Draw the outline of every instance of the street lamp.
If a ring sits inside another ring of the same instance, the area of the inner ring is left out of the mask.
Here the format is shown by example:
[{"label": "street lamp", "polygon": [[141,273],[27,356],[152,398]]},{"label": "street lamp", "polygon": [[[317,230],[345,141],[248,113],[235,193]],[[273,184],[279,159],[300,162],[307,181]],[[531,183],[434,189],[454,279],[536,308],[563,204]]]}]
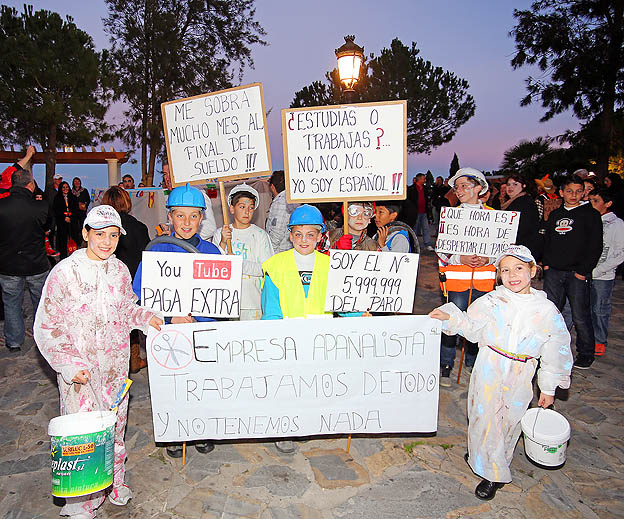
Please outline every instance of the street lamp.
[{"label": "street lamp", "polygon": [[353,97],[355,92],[353,88],[359,79],[360,71],[363,59],[364,48],[354,43],[355,35],[348,35],[344,37],[345,43],[335,51],[337,59],[339,79],[345,88],[345,93],[348,101],[352,103]]}]

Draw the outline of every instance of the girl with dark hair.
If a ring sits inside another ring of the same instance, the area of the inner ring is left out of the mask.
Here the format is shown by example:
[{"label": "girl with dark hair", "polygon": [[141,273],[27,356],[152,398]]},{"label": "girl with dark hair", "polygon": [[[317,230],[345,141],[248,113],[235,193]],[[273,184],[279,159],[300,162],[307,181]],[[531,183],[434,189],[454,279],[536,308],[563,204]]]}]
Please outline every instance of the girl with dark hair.
[{"label": "girl with dark hair", "polygon": [[[69,184],[66,182],[61,182],[53,203],[53,209],[57,227],[56,243],[61,259],[67,258],[68,254],[74,251],[77,246],[82,240],[80,236],[81,223],[77,214],[78,210],[78,201],[71,191]],[[68,252],[68,244],[72,246],[72,250]],[[71,245],[70,238],[74,243]]]},{"label": "girl with dark hair", "polygon": [[80,177],[75,177],[72,182],[72,194],[76,197],[78,205],[77,215],[79,220],[80,227],[82,227],[82,223],[86,217],[87,210],[89,205],[91,201],[88,191],[82,186]]},{"label": "girl with dark hair", "polygon": [[501,204],[501,210],[514,211],[520,212],[520,217],[517,235],[515,243],[518,245],[523,245],[529,248],[534,256],[539,258],[541,254],[539,232],[539,215],[537,207],[533,198],[528,192],[527,183],[521,175],[515,173],[508,176],[505,182],[508,199]]}]

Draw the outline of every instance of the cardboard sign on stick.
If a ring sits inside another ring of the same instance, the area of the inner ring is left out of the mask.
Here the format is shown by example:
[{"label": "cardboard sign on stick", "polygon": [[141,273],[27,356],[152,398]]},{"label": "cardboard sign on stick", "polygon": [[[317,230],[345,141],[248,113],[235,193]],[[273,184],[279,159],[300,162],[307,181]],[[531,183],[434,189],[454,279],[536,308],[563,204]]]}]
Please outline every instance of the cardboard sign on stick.
[{"label": "cardboard sign on stick", "polygon": [[249,85],[167,102],[161,105],[168,159],[173,185],[180,185],[186,183],[204,183],[209,179],[226,179],[245,178],[271,173],[271,163],[262,90],[260,82]]},{"label": "cardboard sign on stick", "polygon": [[337,312],[363,312],[412,313],[419,258],[419,254],[346,250],[331,250],[325,310]]},{"label": "cardboard sign on stick", "polygon": [[407,158],[406,101],[387,101],[389,102],[368,103],[282,110],[282,126],[287,202],[313,202],[359,200],[405,199],[406,191]]},{"label": "cardboard sign on stick", "polygon": [[143,251],[142,270],[141,305],[160,312],[167,316],[185,316],[189,314],[207,317],[239,317],[240,305],[242,270],[242,256],[169,252]]},{"label": "cardboard sign on stick", "polygon": [[440,213],[440,221],[435,250],[440,253],[466,255],[475,255],[487,257],[496,257],[509,245],[515,243],[520,215],[519,211],[504,211],[480,209],[473,209],[465,207],[442,207]]},{"label": "cardboard sign on stick", "polygon": [[440,322],[425,316],[361,317],[323,320],[307,319],[199,323],[164,326],[159,333],[151,327],[146,344],[155,442],[165,442],[212,439],[295,437],[327,434],[432,432],[437,429],[440,332]]}]

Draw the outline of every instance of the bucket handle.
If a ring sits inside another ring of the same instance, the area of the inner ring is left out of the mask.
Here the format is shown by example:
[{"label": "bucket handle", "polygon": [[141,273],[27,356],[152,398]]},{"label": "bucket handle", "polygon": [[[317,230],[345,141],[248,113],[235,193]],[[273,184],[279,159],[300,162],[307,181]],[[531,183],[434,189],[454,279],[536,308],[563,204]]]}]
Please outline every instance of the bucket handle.
[{"label": "bucket handle", "polygon": [[538,418],[540,413],[543,408],[540,406],[539,408],[538,406],[538,411],[536,414],[536,415],[532,430],[532,438],[535,438],[535,429]]},{"label": "bucket handle", "polygon": [[[96,402],[98,406],[98,409],[100,413],[100,417],[102,421],[102,427],[104,424],[104,419],[101,413],[106,410],[103,408],[103,404],[100,396],[93,386],[92,381],[92,377],[90,377],[86,385],[84,386],[88,386],[95,397]],[[67,400],[71,390],[76,382],[72,382],[74,383],[70,384],[65,394],[65,400]]]},{"label": "bucket handle", "polygon": [[536,425],[539,415],[543,408],[540,406],[539,408],[538,406],[538,411],[536,414],[535,420],[533,425],[532,432],[531,441],[543,447],[548,447],[551,445],[541,443],[535,440],[535,429]]}]

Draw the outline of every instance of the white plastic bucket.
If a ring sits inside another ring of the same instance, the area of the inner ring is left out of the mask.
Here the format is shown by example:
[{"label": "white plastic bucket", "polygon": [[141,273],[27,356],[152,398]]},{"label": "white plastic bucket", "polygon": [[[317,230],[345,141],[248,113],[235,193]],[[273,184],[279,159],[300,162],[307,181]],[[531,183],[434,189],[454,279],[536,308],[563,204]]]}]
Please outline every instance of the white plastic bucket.
[{"label": "white plastic bucket", "polygon": [[528,409],[521,421],[521,425],[524,436],[524,443],[526,455],[534,462],[540,465],[551,468],[563,465],[566,459],[566,450],[571,431],[569,423],[565,417],[553,410],[540,408]]},{"label": "white plastic bucket", "polygon": [[112,484],[113,477],[114,443],[115,426],[117,415],[111,411],[95,411],[64,415],[54,418],[49,422],[48,433],[51,437],[52,495],[60,497],[73,497],[90,494],[106,488]]}]

